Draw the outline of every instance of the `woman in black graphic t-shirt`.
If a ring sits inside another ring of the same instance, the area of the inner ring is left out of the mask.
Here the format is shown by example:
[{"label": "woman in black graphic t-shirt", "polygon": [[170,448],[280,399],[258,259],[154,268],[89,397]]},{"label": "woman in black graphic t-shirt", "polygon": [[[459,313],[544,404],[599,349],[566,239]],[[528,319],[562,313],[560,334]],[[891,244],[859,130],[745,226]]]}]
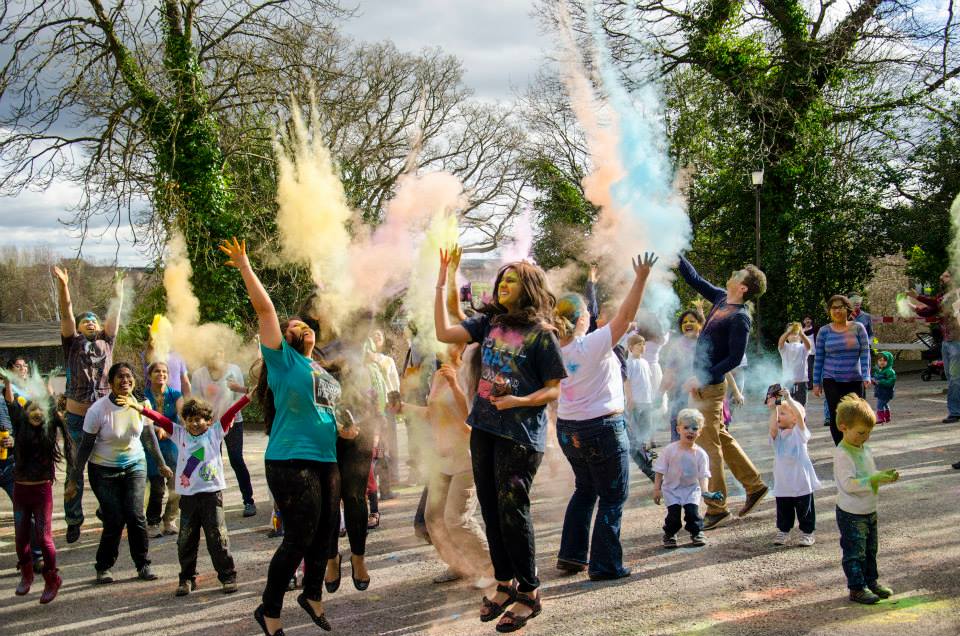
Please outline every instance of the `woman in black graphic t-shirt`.
[{"label": "woman in black graphic t-shirt", "polygon": [[529,493],[543,455],[547,427],[545,405],[559,397],[559,381],[566,376],[552,320],[556,298],[548,289],[543,270],[527,262],[510,263],[501,269],[494,284],[495,300],[481,309],[479,315],[451,327],[445,306],[445,288],[449,254],[442,251],[435,302],[435,323],[438,340],[445,343],[479,343],[479,382],[468,424],[472,427],[470,447],[476,490],[485,524],[491,559],[498,584],[494,598],[483,598],[481,621],[497,619],[511,603],[516,609],[506,612],[496,629],[504,633],[518,630],[541,611]]}]

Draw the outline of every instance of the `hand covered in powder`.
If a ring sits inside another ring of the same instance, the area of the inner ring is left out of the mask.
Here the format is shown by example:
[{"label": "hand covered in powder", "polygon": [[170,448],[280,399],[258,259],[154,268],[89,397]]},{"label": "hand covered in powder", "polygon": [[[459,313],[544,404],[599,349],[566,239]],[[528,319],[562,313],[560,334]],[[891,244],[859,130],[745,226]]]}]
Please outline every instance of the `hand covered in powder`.
[{"label": "hand covered in powder", "polygon": [[77,482],[71,478],[70,480],[66,482],[64,489],[64,498],[67,500],[71,500],[76,496],[78,489]]},{"label": "hand covered in powder", "polygon": [[250,265],[247,257],[245,240],[239,241],[235,236],[228,240],[223,240],[218,247],[221,251],[227,255],[228,259],[225,264],[240,269],[244,266]]},{"label": "hand covered in powder", "polygon": [[724,501],[724,496],[722,492],[718,491],[704,491],[702,494],[703,499],[718,502],[718,503]]},{"label": "hand covered in powder", "polygon": [[649,274],[653,267],[659,259],[655,255],[653,252],[644,252],[642,259],[639,254],[636,259],[632,261],[633,268],[636,276],[639,278],[646,278]]},{"label": "hand covered in powder", "polygon": [[457,248],[456,244],[452,249],[440,249],[440,265],[438,275],[437,286],[442,287],[446,285],[447,279],[448,271],[453,261],[453,253]]},{"label": "hand covered in powder", "polygon": [[166,479],[171,479],[175,473],[171,470],[168,466],[164,465],[160,467],[159,466],[158,470],[161,476],[162,476]]},{"label": "hand covered in powder", "polygon": [[144,409],[143,405],[138,402],[134,396],[130,396],[116,395],[115,400],[117,405],[123,407],[127,407],[137,411],[137,412],[142,413]]}]

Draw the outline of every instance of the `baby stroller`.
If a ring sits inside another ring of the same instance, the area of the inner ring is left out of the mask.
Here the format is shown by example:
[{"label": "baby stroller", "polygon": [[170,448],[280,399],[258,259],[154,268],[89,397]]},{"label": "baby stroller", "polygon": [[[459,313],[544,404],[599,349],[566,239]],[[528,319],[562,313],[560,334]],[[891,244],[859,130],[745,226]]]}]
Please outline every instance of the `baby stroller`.
[{"label": "baby stroller", "polygon": [[917,340],[926,346],[927,350],[921,352],[921,359],[927,361],[927,366],[921,373],[921,379],[924,381],[930,381],[933,377],[937,377],[942,380],[947,380],[942,358],[941,349],[941,340],[938,332],[932,330],[928,333],[916,333]]}]

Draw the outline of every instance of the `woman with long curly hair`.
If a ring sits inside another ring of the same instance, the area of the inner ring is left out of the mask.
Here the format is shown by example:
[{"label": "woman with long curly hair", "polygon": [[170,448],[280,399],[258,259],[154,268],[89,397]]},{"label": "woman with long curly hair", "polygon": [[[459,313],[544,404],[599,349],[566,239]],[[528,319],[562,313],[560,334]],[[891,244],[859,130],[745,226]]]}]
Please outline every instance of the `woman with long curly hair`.
[{"label": "woman with long curly hair", "polygon": [[471,428],[470,450],[473,472],[497,585],[493,598],[484,597],[480,617],[483,622],[495,620],[514,602],[517,608],[506,613],[497,625],[497,632],[517,631],[542,611],[535,557],[534,533],[530,511],[530,489],[544,453],[547,424],[545,405],[559,397],[559,383],[566,375],[554,324],[555,297],[548,287],[543,270],[527,262],[514,262],[500,269],[494,285],[495,299],[480,309],[478,315],[451,327],[445,301],[449,251],[441,251],[434,315],[437,339],[446,344],[479,342],[479,379],[472,409],[467,421]]}]

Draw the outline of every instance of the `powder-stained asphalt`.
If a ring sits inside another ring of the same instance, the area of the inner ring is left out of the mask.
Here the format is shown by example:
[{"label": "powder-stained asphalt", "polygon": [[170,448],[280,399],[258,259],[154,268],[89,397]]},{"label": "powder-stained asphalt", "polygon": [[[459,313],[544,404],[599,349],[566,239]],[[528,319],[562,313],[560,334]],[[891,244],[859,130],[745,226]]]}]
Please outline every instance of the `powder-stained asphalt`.
[{"label": "powder-stained asphalt", "polygon": [[[828,431],[820,425],[820,401],[811,397],[812,458],[824,487],[816,494],[817,544],[810,548],[773,546],[774,502],[771,495],[751,515],[708,533],[709,546],[666,551],[659,546],[664,509],[651,503],[651,485],[635,467],[622,531],[625,559],[634,576],[612,583],[591,583],[585,575],[561,577],[554,567],[571,475],[564,459],[544,463],[534,485],[534,514],[544,602],[544,613],[528,625],[524,634],[788,635],[799,634],[954,636],[960,633],[960,472],[949,465],[960,459],[960,424],[940,424],[945,411],[944,382],[923,383],[915,373],[902,375],[892,407],[894,422],[877,428],[871,441],[879,468],[898,468],[903,478],[880,492],[880,579],[897,592],[890,600],[868,608],[847,601],[834,515],[835,497],[831,468],[833,447]],[[267,538],[270,509],[263,474],[264,435],[248,429],[245,450],[259,504],[257,517],[242,519],[241,500],[228,466],[226,500],[233,552],[238,566],[240,591],[228,597],[221,593],[202,541],[200,557],[200,590],[185,598],[174,598],[178,570],[175,537],[152,541],[150,553],[159,581],[138,582],[124,542],[114,574],[118,581],[105,587],[94,584],[93,560],[99,535],[94,497],[84,497],[88,520],[79,543],[66,545],[60,502],[56,502],[55,535],[64,584],[59,597],[49,607],[37,604],[43,581],[39,577],[30,596],[17,597],[10,500],[0,495],[0,631],[4,634],[95,634],[124,635],[231,634],[255,635],[261,633],[251,616],[264,584],[267,564],[279,540]],[[337,634],[494,634],[493,624],[478,621],[480,594],[462,583],[432,584],[431,579],[443,570],[431,547],[413,537],[411,521],[420,491],[413,487],[400,490],[400,498],[382,504],[382,528],[372,532],[366,549],[373,582],[366,593],[353,589],[347,564],[339,592],[325,596],[326,612]],[[763,411],[755,406],[738,411],[732,428],[769,482],[772,458]],[[288,594],[283,616],[288,634],[321,634]],[[731,508],[737,509],[742,498],[731,483]]]}]

